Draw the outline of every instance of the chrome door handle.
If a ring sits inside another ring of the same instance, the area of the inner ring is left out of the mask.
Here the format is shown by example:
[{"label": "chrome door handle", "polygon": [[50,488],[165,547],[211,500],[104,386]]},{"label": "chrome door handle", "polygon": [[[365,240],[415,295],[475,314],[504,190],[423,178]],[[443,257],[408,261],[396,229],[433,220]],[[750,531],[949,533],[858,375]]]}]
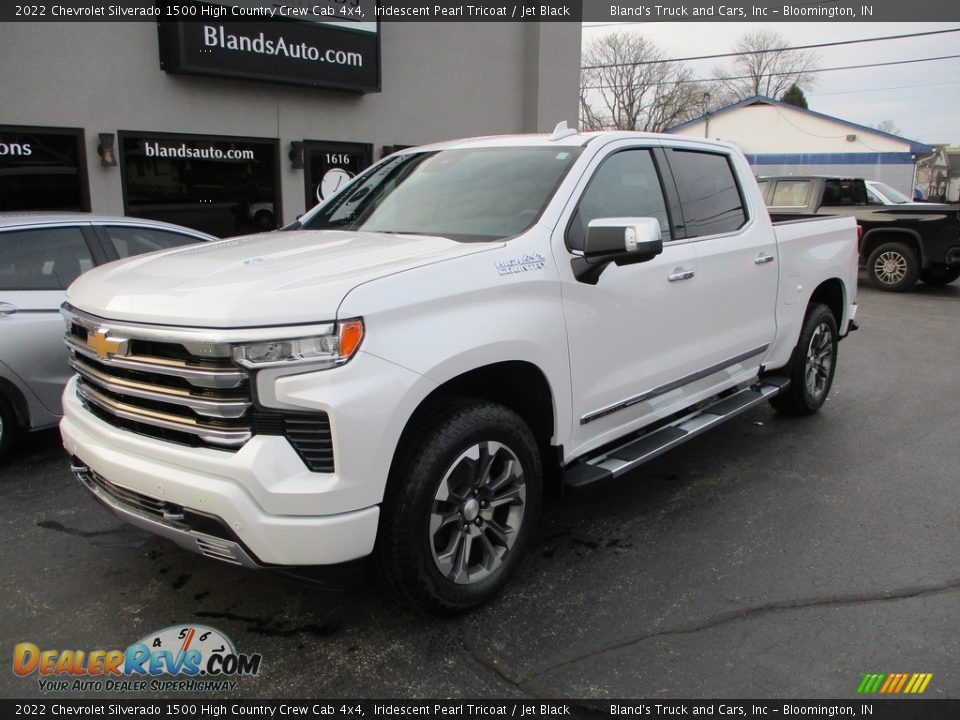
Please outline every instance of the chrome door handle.
[{"label": "chrome door handle", "polygon": [[760,265],[769,263],[774,261],[774,256],[770,255],[760,255],[754,259],[755,264]]},{"label": "chrome door handle", "polygon": [[679,268],[668,276],[668,280],[671,282],[676,282],[692,278],[695,274],[695,270],[693,270]]},{"label": "chrome door handle", "polygon": [[4,302],[0,302],[0,317],[7,317],[14,314],[18,311],[17,307],[11,304]]}]

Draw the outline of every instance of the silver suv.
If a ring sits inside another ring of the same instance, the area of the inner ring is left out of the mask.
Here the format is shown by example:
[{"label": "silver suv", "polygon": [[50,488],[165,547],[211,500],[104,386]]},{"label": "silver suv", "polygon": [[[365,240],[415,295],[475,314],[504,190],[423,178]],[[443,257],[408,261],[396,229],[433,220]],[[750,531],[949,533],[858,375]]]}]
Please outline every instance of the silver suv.
[{"label": "silver suv", "polygon": [[56,426],[61,416],[61,393],[72,371],[68,368],[63,340],[64,322],[59,312],[67,286],[82,273],[106,262],[161,249],[217,239],[209,235],[176,225],[133,218],[99,216],[77,213],[0,213],[0,456],[7,450],[17,430],[33,430]]}]

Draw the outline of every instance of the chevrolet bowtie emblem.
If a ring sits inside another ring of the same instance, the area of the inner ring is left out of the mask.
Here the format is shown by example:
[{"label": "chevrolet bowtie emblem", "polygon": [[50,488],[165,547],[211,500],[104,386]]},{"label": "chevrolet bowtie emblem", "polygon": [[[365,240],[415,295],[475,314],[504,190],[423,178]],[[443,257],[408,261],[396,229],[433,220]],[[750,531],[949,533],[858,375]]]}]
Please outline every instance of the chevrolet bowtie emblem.
[{"label": "chevrolet bowtie emblem", "polygon": [[98,358],[104,359],[110,356],[126,354],[128,341],[124,339],[114,338],[108,337],[108,331],[105,329],[97,329],[99,330],[89,332],[87,338],[87,344],[96,354]]}]

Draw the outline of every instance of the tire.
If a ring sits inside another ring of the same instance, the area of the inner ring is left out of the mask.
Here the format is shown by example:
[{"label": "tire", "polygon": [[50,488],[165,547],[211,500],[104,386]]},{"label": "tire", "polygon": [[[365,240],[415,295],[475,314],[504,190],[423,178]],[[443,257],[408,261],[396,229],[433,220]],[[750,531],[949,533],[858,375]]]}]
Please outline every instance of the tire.
[{"label": "tire", "polygon": [[880,245],[870,253],[867,263],[867,274],[871,284],[879,289],[892,292],[902,292],[911,288],[916,282],[920,273],[920,263],[916,252],[909,246],[900,242],[888,242]]},{"label": "tire", "polygon": [[14,437],[18,430],[16,421],[16,417],[9,402],[2,396],[0,396],[0,459],[11,446]]},{"label": "tire", "polygon": [[953,267],[938,264],[922,269],[920,273],[920,279],[926,284],[932,286],[945,286],[955,281],[960,275],[960,267]]},{"label": "tire", "polygon": [[523,420],[511,410],[497,403],[452,398],[421,415],[408,430],[390,475],[387,493],[382,506],[375,555],[381,573],[394,593],[418,608],[440,615],[456,615],[487,602],[503,588],[525,551],[538,520],[542,490],[542,469],[536,441]]},{"label": "tire", "polygon": [[781,413],[800,416],[816,413],[826,400],[832,383],[836,367],[839,334],[834,316],[827,306],[817,303],[810,305],[795,349],[788,367],[791,383],[787,390],[771,399],[770,404]]}]

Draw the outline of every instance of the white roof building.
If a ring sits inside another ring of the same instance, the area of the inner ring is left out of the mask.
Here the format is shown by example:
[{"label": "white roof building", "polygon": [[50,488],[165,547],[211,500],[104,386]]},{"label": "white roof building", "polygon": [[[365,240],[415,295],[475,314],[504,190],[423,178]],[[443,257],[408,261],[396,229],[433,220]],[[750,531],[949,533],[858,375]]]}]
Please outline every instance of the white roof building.
[{"label": "white roof building", "polygon": [[769,98],[759,96],[744,100],[709,113],[666,131],[674,134],[719,139],[736,143],[747,156],[757,175],[845,175],[886,182],[909,196],[913,190],[916,161],[933,151],[932,147],[912,140]]}]

